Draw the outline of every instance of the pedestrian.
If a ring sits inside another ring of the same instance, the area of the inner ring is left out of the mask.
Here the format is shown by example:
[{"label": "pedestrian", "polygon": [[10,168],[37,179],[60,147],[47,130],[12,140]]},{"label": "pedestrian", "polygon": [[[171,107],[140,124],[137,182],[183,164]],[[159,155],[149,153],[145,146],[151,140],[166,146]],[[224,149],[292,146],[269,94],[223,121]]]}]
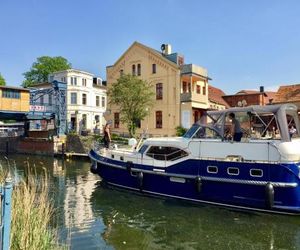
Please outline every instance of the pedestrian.
[{"label": "pedestrian", "polygon": [[111,124],[107,123],[104,128],[104,137],[103,139],[105,148],[109,148],[110,146],[111,139],[110,130],[110,125]]},{"label": "pedestrian", "polygon": [[235,118],[235,114],[234,113],[230,113],[229,115],[229,119],[230,118],[232,123],[231,130],[231,134],[233,138],[233,141],[240,142],[243,134],[241,128],[239,121]]}]

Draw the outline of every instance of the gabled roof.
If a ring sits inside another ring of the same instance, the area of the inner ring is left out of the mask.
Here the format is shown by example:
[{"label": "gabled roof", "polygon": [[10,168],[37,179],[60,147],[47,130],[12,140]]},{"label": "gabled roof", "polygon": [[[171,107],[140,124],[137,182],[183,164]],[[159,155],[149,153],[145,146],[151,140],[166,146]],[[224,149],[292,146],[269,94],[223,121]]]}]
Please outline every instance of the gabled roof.
[{"label": "gabled roof", "polygon": [[119,57],[119,59],[112,65],[106,67],[110,67],[114,66],[119,63],[124,56],[135,46],[138,46],[148,51],[149,51],[157,56],[165,62],[172,66],[178,68],[179,70],[179,65],[171,61],[164,56],[163,56],[161,52],[158,51],[140,43],[136,41]]},{"label": "gabled roof", "polygon": [[276,94],[273,102],[276,103],[295,102],[300,102],[300,84],[296,84],[294,85],[286,85],[280,86]]},{"label": "gabled roof", "polygon": [[208,99],[212,102],[214,102],[218,104],[223,105],[227,108],[229,107],[228,103],[224,100],[222,96],[226,95],[225,94],[221,89],[214,87],[210,85],[208,87]]}]

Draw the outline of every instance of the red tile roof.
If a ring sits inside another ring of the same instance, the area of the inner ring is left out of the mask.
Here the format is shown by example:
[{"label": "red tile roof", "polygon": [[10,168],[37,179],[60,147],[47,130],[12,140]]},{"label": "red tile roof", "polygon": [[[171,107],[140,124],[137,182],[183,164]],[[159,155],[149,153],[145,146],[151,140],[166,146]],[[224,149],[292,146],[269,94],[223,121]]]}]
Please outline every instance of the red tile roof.
[{"label": "red tile roof", "polygon": [[300,100],[300,84],[296,84],[294,85],[290,85],[280,86],[276,94],[273,102],[275,103],[294,102],[299,102]]},{"label": "red tile roof", "polygon": [[218,104],[223,105],[227,108],[229,107],[228,103],[221,97],[225,95],[225,94],[221,89],[214,87],[210,85],[208,87],[208,99],[212,102],[214,102]]}]

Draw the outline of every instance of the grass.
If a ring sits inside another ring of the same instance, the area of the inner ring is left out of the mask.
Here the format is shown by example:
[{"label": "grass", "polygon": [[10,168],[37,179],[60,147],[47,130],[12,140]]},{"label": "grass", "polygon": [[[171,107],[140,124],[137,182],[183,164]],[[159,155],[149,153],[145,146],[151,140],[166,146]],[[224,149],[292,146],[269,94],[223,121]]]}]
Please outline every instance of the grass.
[{"label": "grass", "polygon": [[[60,246],[57,239],[57,231],[50,226],[51,221],[54,210],[48,191],[49,181],[45,168],[43,175],[37,175],[36,172],[30,170],[28,162],[26,177],[14,184],[14,188],[12,198],[12,219],[11,224],[10,247],[11,250],[28,249],[32,250],[55,249],[66,249],[66,247]],[[0,180],[4,180],[8,170],[4,170],[1,166],[0,176]]]}]

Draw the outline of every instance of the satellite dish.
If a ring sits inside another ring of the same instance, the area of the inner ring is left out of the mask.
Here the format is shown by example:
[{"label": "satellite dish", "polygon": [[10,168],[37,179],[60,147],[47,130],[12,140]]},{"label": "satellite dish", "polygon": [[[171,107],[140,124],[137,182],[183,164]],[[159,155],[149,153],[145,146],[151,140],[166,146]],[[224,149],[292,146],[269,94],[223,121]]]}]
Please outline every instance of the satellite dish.
[{"label": "satellite dish", "polygon": [[161,50],[164,51],[165,51],[166,47],[165,44],[162,44],[161,46]]},{"label": "satellite dish", "polygon": [[237,101],[239,102],[237,103],[239,107],[242,107],[242,102],[241,101]]}]

